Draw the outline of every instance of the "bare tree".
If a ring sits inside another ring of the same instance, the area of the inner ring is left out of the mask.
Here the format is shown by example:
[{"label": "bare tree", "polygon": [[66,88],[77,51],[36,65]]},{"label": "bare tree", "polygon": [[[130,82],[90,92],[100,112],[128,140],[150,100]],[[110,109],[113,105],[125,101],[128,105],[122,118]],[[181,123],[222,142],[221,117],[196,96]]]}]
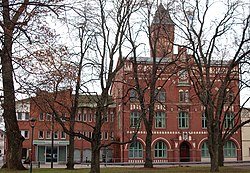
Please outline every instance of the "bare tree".
[{"label": "bare tree", "polygon": [[[1,11],[1,19],[0,23],[1,29],[1,56],[2,73],[3,83],[3,106],[4,111],[3,115],[5,124],[7,139],[7,149],[6,164],[7,168],[12,169],[25,169],[21,162],[21,155],[22,143],[24,139],[21,135],[17,123],[15,111],[15,91],[13,78],[14,64],[13,66],[14,55],[13,57],[14,48],[16,49],[24,40],[29,43],[30,43],[33,38],[32,37],[27,30],[29,30],[32,23],[38,19],[37,16],[47,13],[51,10],[55,12],[61,8],[53,2],[41,1],[34,1],[30,2],[29,0],[19,1],[14,1],[2,0],[0,5]],[[54,9],[55,6],[57,6],[57,10]],[[53,3],[53,7],[49,6]]]},{"label": "bare tree", "polygon": [[[144,29],[149,39],[150,52],[151,54],[149,58],[143,57],[138,57],[138,46],[133,38],[131,34],[130,39],[131,47],[133,47],[133,52],[131,60],[130,60],[133,66],[133,70],[132,72],[134,79],[131,83],[129,88],[130,92],[136,91],[136,98],[139,102],[141,114],[141,118],[145,126],[146,132],[146,154],[144,167],[149,168],[153,168],[151,147],[152,143],[152,130],[154,122],[154,118],[157,116],[155,110],[155,106],[160,105],[162,106],[164,111],[166,108],[166,90],[164,89],[166,86],[169,78],[173,77],[173,74],[177,73],[176,62],[180,57],[176,55],[173,55],[174,35],[174,24],[170,17],[168,9],[165,9],[162,3],[157,4],[157,10],[154,15],[152,22],[151,19],[152,13],[154,4],[145,0],[144,7],[146,10],[142,12],[143,16],[145,17],[146,29]],[[165,78],[167,74],[167,79],[163,82],[159,82],[159,77],[160,79],[163,75]],[[172,69],[169,71],[166,69]]]},{"label": "bare tree", "polygon": [[[250,15],[245,8],[247,4],[240,1],[225,1],[221,2],[207,1],[203,3],[195,0],[193,4],[183,0],[174,4],[177,10],[176,15],[176,22],[181,34],[179,36],[183,41],[181,45],[187,48],[192,53],[192,58],[188,60],[188,64],[187,68],[197,96],[205,108],[205,112],[207,124],[209,150],[211,161],[211,172],[219,171],[219,164],[223,155],[223,144],[241,127],[239,112],[240,114],[239,95],[243,84],[248,83],[245,81],[241,81],[240,75],[245,73],[241,67],[244,64],[248,63],[249,53],[250,55],[249,46],[250,39],[249,36],[249,25]],[[211,16],[215,6],[220,6],[220,13],[215,17],[209,17]],[[234,112],[229,119],[228,118],[229,112]],[[246,10],[246,14],[238,12]]]},{"label": "bare tree", "polygon": [[[74,85],[74,94],[72,97],[73,100],[70,107],[65,107],[68,111],[70,115],[69,119],[65,118],[70,122],[66,123],[60,120],[61,116],[57,111],[55,105],[59,105],[64,106],[56,98],[62,86],[60,82],[65,80],[64,76],[61,72],[64,68],[58,68],[66,66],[59,63],[47,65],[51,67],[55,67],[55,73],[46,76],[53,76],[53,74],[57,74],[52,81],[45,78],[44,85],[46,89],[46,81],[50,81],[54,84],[50,88],[54,94],[49,94],[44,97],[44,99],[49,105],[51,110],[66,133],[70,135],[70,145],[68,168],[73,169],[74,163],[72,151],[74,153],[74,136],[79,136],[91,143],[92,156],[91,163],[91,172],[93,173],[100,172],[100,149],[115,144],[122,144],[133,141],[131,140],[124,142],[114,141],[108,144],[103,144],[101,141],[101,134],[104,121],[110,105],[113,104],[109,94],[111,89],[112,83],[115,77],[116,73],[120,70],[123,65],[123,60],[119,58],[124,56],[122,52],[127,33],[129,29],[129,24],[131,16],[139,7],[140,3],[136,1],[114,1],[92,1],[98,3],[93,6],[92,17],[82,21],[84,21],[84,28],[80,35],[81,43],[79,56],[72,56],[67,59],[72,59],[68,67],[74,67],[77,75],[73,77],[73,83],[67,83]],[[74,127],[75,123],[80,123],[75,121],[76,112],[78,105],[80,93],[89,96],[93,95],[97,96],[94,100],[95,104],[95,120],[94,125],[84,123],[91,129],[92,134],[90,137],[75,131]],[[117,59],[120,59],[119,64],[115,67]],[[78,62],[73,58],[78,57]],[[54,59],[53,55],[49,58]],[[79,11],[75,10],[79,15]]]}]

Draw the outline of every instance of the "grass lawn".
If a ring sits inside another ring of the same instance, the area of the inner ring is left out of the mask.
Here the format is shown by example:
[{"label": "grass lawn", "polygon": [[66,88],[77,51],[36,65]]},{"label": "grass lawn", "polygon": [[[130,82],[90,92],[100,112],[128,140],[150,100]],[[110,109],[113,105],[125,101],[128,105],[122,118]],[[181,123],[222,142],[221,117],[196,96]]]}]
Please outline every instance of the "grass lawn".
[{"label": "grass lawn", "polygon": [[[208,167],[177,167],[157,168],[150,169],[140,168],[126,168],[120,167],[122,168],[101,168],[101,173],[195,173],[208,173],[210,168]],[[66,170],[62,168],[56,168],[52,169],[48,168],[43,168],[37,169],[39,168],[34,168],[32,173],[89,173],[89,168],[83,169],[70,170]],[[220,173],[250,173],[250,170],[246,170],[237,168],[229,167],[222,167],[224,168],[220,168]],[[0,173],[29,173],[29,170],[21,171],[10,171],[2,169],[0,169]]]}]

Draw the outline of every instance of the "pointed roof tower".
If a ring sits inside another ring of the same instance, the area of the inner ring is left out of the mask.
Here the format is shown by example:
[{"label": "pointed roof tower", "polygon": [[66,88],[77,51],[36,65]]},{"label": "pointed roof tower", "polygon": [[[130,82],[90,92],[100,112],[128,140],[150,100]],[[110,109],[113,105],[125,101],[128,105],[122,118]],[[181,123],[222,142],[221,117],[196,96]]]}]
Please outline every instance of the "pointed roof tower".
[{"label": "pointed roof tower", "polygon": [[150,40],[151,42],[151,48],[150,53],[151,51],[151,57],[164,57],[171,56],[173,53],[174,32],[174,23],[171,18],[168,9],[165,9],[162,3],[160,3],[153,18],[153,20],[150,28],[151,28],[150,34],[151,34]]},{"label": "pointed roof tower", "polygon": [[170,24],[174,25],[174,23],[171,18],[169,13],[169,9],[165,9],[162,3],[160,3],[158,7],[152,22],[152,24]]}]

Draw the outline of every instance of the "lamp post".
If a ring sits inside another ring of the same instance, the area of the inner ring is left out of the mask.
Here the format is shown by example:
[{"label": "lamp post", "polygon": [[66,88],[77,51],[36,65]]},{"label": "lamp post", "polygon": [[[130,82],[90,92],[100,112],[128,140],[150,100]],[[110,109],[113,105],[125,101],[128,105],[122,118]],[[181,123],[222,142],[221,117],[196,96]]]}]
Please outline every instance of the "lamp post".
[{"label": "lamp post", "polygon": [[30,173],[32,173],[32,162],[33,148],[33,138],[35,123],[36,120],[33,116],[30,120],[30,126],[32,130],[31,133],[31,149],[30,164]]},{"label": "lamp post", "polygon": [[51,136],[52,134],[51,139],[51,168],[53,168],[53,158],[54,160],[53,156],[54,152],[53,153],[54,145],[54,114],[50,115],[52,116],[52,132]]}]

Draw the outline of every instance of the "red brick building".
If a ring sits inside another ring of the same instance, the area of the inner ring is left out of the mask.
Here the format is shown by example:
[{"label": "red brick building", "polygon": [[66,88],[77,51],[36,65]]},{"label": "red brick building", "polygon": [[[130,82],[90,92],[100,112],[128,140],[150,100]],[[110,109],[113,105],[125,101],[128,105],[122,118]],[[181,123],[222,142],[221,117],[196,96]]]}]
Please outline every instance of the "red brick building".
[{"label": "red brick building", "polygon": [[[69,138],[67,134],[63,130],[59,123],[56,122],[52,112],[55,110],[65,123],[66,127],[69,127],[68,121],[63,120],[65,118],[69,118],[69,111],[73,97],[70,90],[66,90],[55,93],[48,93],[46,92],[38,93],[36,97],[19,101],[16,103],[18,124],[22,134],[25,138],[23,145],[23,159],[30,158],[31,150],[31,131],[30,118],[35,118],[36,120],[34,130],[33,149],[32,160],[42,163],[51,163],[52,135],[52,131],[54,135],[53,147],[53,162],[58,163],[66,163],[67,161]],[[92,133],[93,129],[90,127],[95,125],[95,108],[97,99],[97,96],[80,95],[79,100],[79,104],[75,121],[75,131],[84,134],[89,137]],[[114,140],[115,127],[115,104],[109,106],[108,112],[102,130],[102,143],[104,144]],[[76,163],[87,162],[91,161],[91,147],[90,143],[78,137],[75,137],[75,154],[74,159]],[[111,148],[106,148],[101,150],[101,161],[113,161],[113,154],[118,152],[116,147]]]},{"label": "red brick building", "polygon": [[[145,91],[144,100],[144,105],[149,105],[149,85],[151,76],[153,56],[155,56],[157,62],[162,62],[157,64],[158,68],[157,75],[159,75],[156,84],[156,88],[158,93],[157,100],[155,104],[155,114],[152,133],[152,154],[154,162],[164,162],[209,161],[209,156],[207,138],[206,118],[204,115],[204,108],[197,97],[188,74],[184,67],[188,64],[192,64],[192,56],[187,54],[187,50],[179,48],[178,53],[174,54],[173,46],[175,26],[171,19],[168,11],[160,4],[151,25],[152,41],[159,39],[154,51],[151,51],[151,57],[138,57],[136,60],[137,63],[138,77],[141,89]],[[113,84],[112,91],[112,95],[115,100],[117,106],[118,134],[122,142],[131,139],[135,130],[135,122],[138,122],[141,110],[135,89],[135,78],[133,68],[135,60],[127,59],[124,66],[115,77],[117,82]],[[121,160],[125,162],[144,162],[145,158],[145,146],[146,132],[144,124],[142,122],[137,135],[137,140],[135,144],[128,144],[121,147]],[[225,160],[242,160],[241,145],[241,132],[239,129],[224,146],[224,152]],[[239,98],[238,96],[232,105],[231,104],[227,114],[225,126],[230,126],[232,121],[232,115],[239,112]],[[239,80],[237,75],[233,74],[236,80],[229,85],[231,95],[239,92],[238,84]],[[223,68],[223,64],[214,63],[211,74],[214,79]],[[218,79],[215,79],[215,86],[221,84]],[[229,105],[225,104],[224,111],[226,111]],[[214,91],[219,89],[215,87]],[[171,65],[172,61],[176,62]],[[236,72],[239,69],[235,68]],[[152,49],[154,50],[154,43]]]},{"label": "red brick building", "polygon": [[[173,54],[173,46],[175,27],[167,10],[161,4],[158,9],[152,22],[153,40],[159,36],[160,44],[156,44],[156,51],[151,51],[151,57],[138,57],[138,63],[139,79],[142,87],[148,87],[147,80],[150,71],[152,67],[152,56],[156,56],[160,67],[164,70],[157,80],[156,86],[158,94],[157,101],[155,105],[155,114],[152,134],[153,134],[152,150],[153,162],[160,162],[199,161],[209,161],[207,138],[206,120],[204,114],[204,108],[196,96],[192,83],[186,71],[181,68],[176,68],[176,63],[179,66],[185,66],[188,58],[192,63],[192,57],[183,49],[179,49],[177,54]],[[35,97],[17,102],[17,117],[20,129],[23,135],[26,139],[23,144],[23,159],[30,157],[31,139],[31,130],[29,119],[34,116],[37,119],[34,130],[33,153],[32,159],[44,163],[50,163],[51,159],[52,130],[54,135],[53,161],[56,163],[65,163],[67,160],[67,148],[69,144],[68,136],[64,133],[60,125],[55,122],[52,129],[53,112],[48,102],[42,102],[38,95]],[[120,142],[129,141],[134,133],[136,124],[140,115],[140,105],[136,97],[136,92],[133,90],[134,86],[133,60],[126,60],[124,66],[118,73],[115,81],[123,81],[113,83],[112,90],[112,96],[114,104],[110,105],[105,122],[102,129],[102,142],[107,143],[113,140],[119,140]],[[130,162],[144,162],[145,154],[145,142],[146,132],[144,124],[142,122],[137,135],[137,139],[133,144],[129,144],[118,146],[113,146],[101,150],[101,161]],[[76,117],[75,131],[89,136],[92,132],[90,125],[94,125],[95,119],[96,96],[90,96],[80,95],[79,105]],[[224,154],[226,160],[242,160],[241,145],[241,132],[239,129],[224,146]],[[91,160],[91,149],[90,143],[80,138],[75,137],[75,162],[85,162]],[[54,104],[54,108],[60,113],[62,118],[70,116],[67,110],[70,106],[72,102],[72,92],[69,90],[60,92],[55,100],[49,103],[61,102],[65,106]],[[232,118],[231,114],[235,113],[239,111],[239,97],[237,97],[233,104],[229,106],[229,113],[224,126],[230,126]],[[230,93],[238,93],[238,80],[235,80],[230,87]],[[211,75],[217,75],[222,67],[215,63]],[[145,88],[145,104],[148,103],[149,94]],[[177,60],[175,65],[165,67],[170,61]],[[224,110],[227,110],[229,105],[225,105]],[[158,20],[161,13],[162,20]],[[157,33],[159,27],[161,32]],[[214,91],[218,90],[215,86]]]}]

